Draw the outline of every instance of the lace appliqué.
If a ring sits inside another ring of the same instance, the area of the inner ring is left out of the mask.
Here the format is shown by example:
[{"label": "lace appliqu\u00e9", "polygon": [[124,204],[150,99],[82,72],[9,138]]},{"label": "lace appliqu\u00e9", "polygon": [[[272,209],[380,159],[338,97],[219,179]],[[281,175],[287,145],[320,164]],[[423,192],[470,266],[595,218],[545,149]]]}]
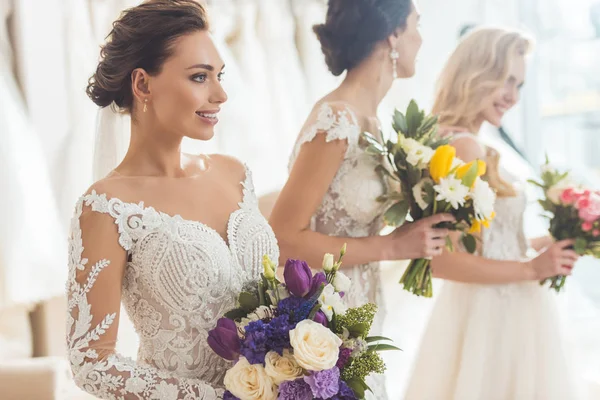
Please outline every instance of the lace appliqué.
[{"label": "lace appliqu\u00e9", "polygon": [[[245,283],[259,278],[262,256],[266,254],[278,261],[279,252],[273,232],[259,212],[250,172],[247,171],[240,208],[231,215],[228,225],[228,245],[218,233],[200,222],[185,220],[179,216],[170,216],[143,205],[128,203],[93,192],[79,200],[71,226],[69,261],[67,341],[70,360],[76,383],[87,392],[104,399],[216,399],[222,396],[222,378],[230,364],[213,353],[206,343],[208,332],[225,311],[235,306],[235,297]],[[124,277],[122,301],[141,339],[137,362],[114,353],[103,358],[94,347],[116,320],[116,312],[108,314],[96,326],[92,326],[93,304],[88,303],[88,295],[98,277],[111,262],[103,258],[90,267],[83,256],[84,250],[80,219],[85,204],[95,212],[111,215],[118,229],[120,246],[131,256]],[[86,281],[81,282],[75,277],[88,268]]]}]

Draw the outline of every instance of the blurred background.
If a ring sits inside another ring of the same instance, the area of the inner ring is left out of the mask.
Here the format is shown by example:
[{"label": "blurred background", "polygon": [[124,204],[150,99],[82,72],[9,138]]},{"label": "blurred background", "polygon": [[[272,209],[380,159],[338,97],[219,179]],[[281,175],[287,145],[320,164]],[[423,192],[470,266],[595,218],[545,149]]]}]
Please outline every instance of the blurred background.
[{"label": "blurred background", "polygon": [[[121,11],[140,2],[136,0],[0,0],[0,393],[13,390],[13,398],[58,399],[86,398],[71,387],[64,357],[64,285],[67,269],[67,238],[74,202],[93,182],[93,166],[97,108],[85,95],[85,87],[96,66],[101,44]],[[486,125],[481,132],[495,142],[513,171],[527,178],[536,174],[547,153],[554,166],[571,170],[579,181],[600,188],[600,0],[419,0],[423,41],[414,78],[397,82],[379,109],[385,133],[392,131],[388,122],[394,107],[404,109],[412,98],[422,107],[430,110],[437,75],[462,34],[477,25],[506,25],[525,29],[536,39],[536,49],[530,59],[521,103],[507,115],[502,131]],[[224,86],[230,96],[221,114],[215,138],[209,143],[185,142],[186,152],[225,152],[246,161],[254,172],[256,187],[265,213],[287,177],[287,162],[292,146],[312,104],[340,81],[328,72],[311,26],[324,20],[327,0],[208,0],[214,38],[227,65]],[[387,331],[406,352],[387,357],[394,386],[389,392],[392,399],[400,398],[416,334],[430,305],[404,295],[390,285],[388,300],[402,310],[389,319]],[[581,287],[591,307],[600,306],[600,261],[582,260],[571,283]],[[118,347],[123,353],[135,357],[137,343],[129,322],[122,322]],[[526,229],[530,235],[543,234],[545,228],[532,194]],[[393,268],[385,269],[386,280],[397,281],[403,272]],[[127,130],[123,130],[120,152],[126,150]],[[405,333],[408,329],[415,333],[412,340]]]}]

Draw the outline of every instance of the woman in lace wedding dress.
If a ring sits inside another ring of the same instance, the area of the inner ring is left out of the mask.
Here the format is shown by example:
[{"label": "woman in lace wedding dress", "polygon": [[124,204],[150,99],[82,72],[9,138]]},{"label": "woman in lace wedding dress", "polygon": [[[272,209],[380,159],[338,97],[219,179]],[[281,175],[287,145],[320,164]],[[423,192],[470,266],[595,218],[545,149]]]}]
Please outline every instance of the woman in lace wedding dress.
[{"label": "woman in lace wedding dress", "polygon": [[[102,57],[87,93],[100,108],[115,105],[132,115],[131,143],[124,160],[106,177],[95,183],[77,203],[71,226],[69,262],[67,346],[75,381],[84,390],[102,399],[219,399],[223,393],[222,379],[230,364],[212,352],[206,341],[208,334],[225,311],[235,306],[235,299],[246,283],[259,278],[264,253],[278,261],[279,253],[273,232],[259,212],[250,171],[234,159],[223,156],[188,156],[179,151],[183,136],[208,141],[213,135],[219,108],[227,97],[220,84],[223,63],[208,33],[204,9],[194,0],[152,0],[126,11],[116,23],[102,52]],[[121,299],[141,340],[136,362],[115,352]]]},{"label": "woman in lace wedding dress", "polygon": [[[380,334],[384,316],[384,309],[378,261],[417,258],[438,254],[444,246],[446,231],[432,228],[437,222],[450,219],[444,214],[399,228],[389,235],[380,236],[384,206],[375,199],[388,191],[388,183],[381,178],[375,170],[378,162],[360,148],[359,137],[362,131],[378,132],[380,127],[376,115],[377,107],[391,86],[395,76],[408,77],[414,75],[415,59],[422,40],[417,29],[418,13],[410,1],[400,0],[392,2],[376,1],[371,5],[361,1],[333,0],[329,2],[326,23],[314,27],[331,71],[336,77],[346,70],[347,74],[340,86],[317,103],[301,131],[290,159],[290,176],[275,205],[270,220],[280,242],[284,257],[305,259],[313,266],[320,265],[323,252],[336,253],[346,242],[348,247],[344,267],[353,282],[351,290],[344,297],[351,307],[371,302],[381,307],[371,333]],[[386,398],[384,378],[380,376],[368,383],[377,399]],[[346,48],[348,42],[353,42],[353,49]],[[403,58],[395,57],[399,52]]]},{"label": "woman in lace wedding dress", "polygon": [[[504,113],[516,104],[525,74],[525,56],[531,43],[518,32],[501,29],[482,28],[469,34],[453,53],[441,75],[434,111],[439,114],[441,123],[467,132],[451,134],[451,139],[459,157],[466,162],[483,158],[488,162],[487,182],[497,191],[496,217],[488,229],[484,229],[477,255],[472,255],[459,251],[433,258],[433,275],[446,280],[438,296],[422,341],[405,397],[409,400],[451,399],[456,400],[548,400],[577,399],[579,394],[573,382],[561,336],[561,331],[554,294],[550,289],[539,285],[541,279],[559,274],[568,275],[577,258],[576,254],[567,248],[571,241],[553,243],[548,237],[526,241],[523,229],[523,219],[526,203],[522,182],[511,176],[498,163],[499,157],[495,150],[484,145],[477,136],[468,132],[477,132],[485,119],[498,127]],[[529,245],[542,253],[530,260],[525,259]]]}]

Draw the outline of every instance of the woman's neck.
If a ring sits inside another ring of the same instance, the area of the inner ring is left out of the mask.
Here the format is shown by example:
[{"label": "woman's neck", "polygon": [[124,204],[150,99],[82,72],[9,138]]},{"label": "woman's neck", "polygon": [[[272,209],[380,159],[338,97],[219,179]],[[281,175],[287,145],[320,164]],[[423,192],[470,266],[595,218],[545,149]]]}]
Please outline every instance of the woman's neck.
[{"label": "woman's neck", "polygon": [[370,117],[376,117],[378,107],[391,88],[393,81],[393,77],[387,72],[382,57],[373,56],[348,72],[344,80],[341,84],[338,89],[340,96],[352,104],[363,114]]},{"label": "woman's neck", "polygon": [[184,157],[181,151],[181,147],[182,137],[178,137],[169,132],[165,132],[159,129],[149,127],[145,124],[132,121],[131,138],[128,150],[122,162],[116,169],[121,174],[127,175],[146,176],[183,177],[186,175]]}]

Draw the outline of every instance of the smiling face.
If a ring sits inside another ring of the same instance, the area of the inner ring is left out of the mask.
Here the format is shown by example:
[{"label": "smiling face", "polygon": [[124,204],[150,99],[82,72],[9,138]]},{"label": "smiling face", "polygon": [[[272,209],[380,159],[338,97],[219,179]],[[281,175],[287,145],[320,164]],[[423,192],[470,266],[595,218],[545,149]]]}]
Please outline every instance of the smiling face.
[{"label": "smiling face", "polygon": [[223,73],[224,64],[208,32],[204,30],[191,33],[178,38],[174,43],[171,55],[164,63],[159,73],[155,75],[147,77],[147,83],[148,98],[147,107],[155,123],[165,131],[181,137],[187,137],[200,140],[210,140],[214,135],[214,128],[218,121],[218,115],[221,105],[227,100],[227,96],[221,84]]},{"label": "smiling face", "polygon": [[525,75],[525,58],[522,54],[513,58],[511,62],[506,80],[486,98],[484,99],[483,108],[480,113],[482,119],[497,127],[501,125],[502,117],[520,100],[520,90],[524,83]]}]

